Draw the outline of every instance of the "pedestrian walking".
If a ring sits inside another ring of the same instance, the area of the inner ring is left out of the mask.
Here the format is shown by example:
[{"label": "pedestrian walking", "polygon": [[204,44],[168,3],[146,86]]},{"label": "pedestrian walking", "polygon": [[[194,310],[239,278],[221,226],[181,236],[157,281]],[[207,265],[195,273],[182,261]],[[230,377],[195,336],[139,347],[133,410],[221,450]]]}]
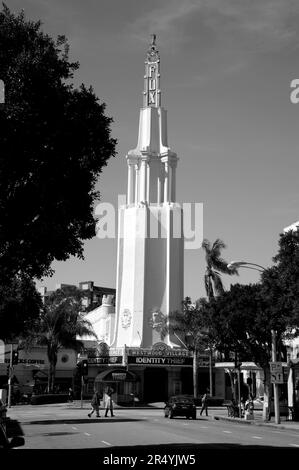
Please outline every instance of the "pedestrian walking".
[{"label": "pedestrian walking", "polygon": [[202,400],[202,405],[200,413],[201,416],[204,410],[205,410],[206,414],[207,417],[208,415],[208,391],[203,395]]},{"label": "pedestrian walking", "polygon": [[68,389],[68,400],[69,402],[73,402],[73,391],[71,387]]},{"label": "pedestrian walking", "polygon": [[92,409],[88,415],[88,417],[92,417],[91,416],[95,411],[96,413],[96,417],[100,417],[99,411],[100,403],[100,396],[98,392],[96,390],[93,396],[91,401],[91,405]]},{"label": "pedestrian walking", "polygon": [[105,395],[105,417],[109,416],[108,415],[109,410],[112,418],[114,416],[113,411],[113,398],[112,400],[113,391],[111,388],[109,389],[108,389],[108,390]]}]

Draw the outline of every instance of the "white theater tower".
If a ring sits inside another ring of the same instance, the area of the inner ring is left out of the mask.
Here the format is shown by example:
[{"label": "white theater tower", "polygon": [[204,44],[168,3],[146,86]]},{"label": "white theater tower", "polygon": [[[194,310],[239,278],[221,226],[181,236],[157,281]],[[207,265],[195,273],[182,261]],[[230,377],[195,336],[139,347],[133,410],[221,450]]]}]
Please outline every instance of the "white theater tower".
[{"label": "white theater tower", "polygon": [[[161,340],[161,326],[170,313],[181,308],[183,297],[183,252],[184,248],[183,231],[183,216],[181,207],[176,203],[176,171],[178,156],[168,148],[167,135],[167,112],[161,106],[160,75],[160,59],[153,34],[152,43],[148,51],[145,66],[143,107],[140,112],[138,142],[136,148],[129,151],[126,157],[128,166],[128,181],[127,204],[119,209],[119,228],[118,241],[116,317],[114,338],[111,347],[134,347],[149,348]],[[177,348],[181,346],[177,338],[166,335],[164,341],[168,346]]]}]

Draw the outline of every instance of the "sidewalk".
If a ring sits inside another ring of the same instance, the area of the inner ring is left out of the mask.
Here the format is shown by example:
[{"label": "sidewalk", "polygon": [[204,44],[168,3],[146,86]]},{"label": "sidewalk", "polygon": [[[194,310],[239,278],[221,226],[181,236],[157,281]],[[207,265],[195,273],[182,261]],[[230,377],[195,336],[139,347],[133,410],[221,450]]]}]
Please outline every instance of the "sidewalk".
[{"label": "sidewalk", "polygon": [[228,417],[225,409],[225,413],[221,413],[215,412],[214,414],[212,409],[211,414],[212,419],[232,422],[239,423],[246,425],[250,425],[261,426],[270,428],[274,428],[282,430],[289,430],[299,433],[299,421],[291,421],[287,420],[284,416],[280,418],[280,424],[275,424],[275,419],[276,418],[272,417],[270,422],[263,421],[262,416],[262,411],[258,410],[254,412],[254,420],[246,420],[243,418],[236,418]]}]

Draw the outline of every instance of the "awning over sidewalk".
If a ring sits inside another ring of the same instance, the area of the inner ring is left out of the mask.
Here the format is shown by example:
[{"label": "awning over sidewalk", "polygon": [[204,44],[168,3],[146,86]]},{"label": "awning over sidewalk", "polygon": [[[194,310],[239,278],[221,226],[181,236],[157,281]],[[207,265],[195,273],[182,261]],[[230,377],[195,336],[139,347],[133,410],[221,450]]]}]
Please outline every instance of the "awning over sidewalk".
[{"label": "awning over sidewalk", "polygon": [[127,381],[134,382],[138,380],[138,378],[135,373],[121,369],[108,369],[106,370],[101,372],[96,376],[95,381],[96,382],[112,382]]},{"label": "awning over sidewalk", "polygon": [[[262,369],[253,362],[242,362],[240,369],[242,371],[261,371]],[[215,368],[222,369],[235,369],[235,363],[233,362],[216,362],[215,364]]]}]

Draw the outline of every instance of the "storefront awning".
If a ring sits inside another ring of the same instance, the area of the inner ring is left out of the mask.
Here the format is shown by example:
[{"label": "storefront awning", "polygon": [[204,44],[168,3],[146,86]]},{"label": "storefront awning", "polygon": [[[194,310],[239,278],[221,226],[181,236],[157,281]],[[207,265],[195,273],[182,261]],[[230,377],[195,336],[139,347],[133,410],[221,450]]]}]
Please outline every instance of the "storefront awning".
[{"label": "storefront awning", "polygon": [[121,369],[109,369],[104,371],[103,371],[98,374],[95,379],[95,382],[114,382],[125,381],[129,381],[133,382],[138,380],[138,378],[135,373]]},{"label": "storefront awning", "polygon": [[[261,367],[257,366],[254,362],[242,362],[240,369],[242,371],[257,371],[262,370]],[[228,369],[234,369],[235,367],[235,363],[233,362],[216,362],[215,364],[215,368]]]}]

